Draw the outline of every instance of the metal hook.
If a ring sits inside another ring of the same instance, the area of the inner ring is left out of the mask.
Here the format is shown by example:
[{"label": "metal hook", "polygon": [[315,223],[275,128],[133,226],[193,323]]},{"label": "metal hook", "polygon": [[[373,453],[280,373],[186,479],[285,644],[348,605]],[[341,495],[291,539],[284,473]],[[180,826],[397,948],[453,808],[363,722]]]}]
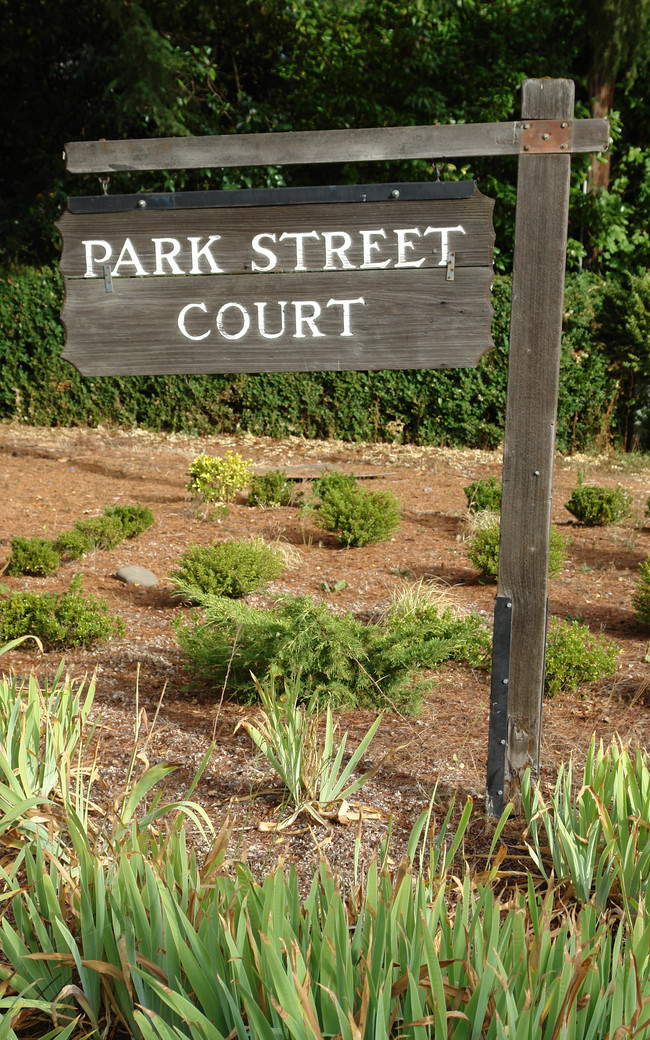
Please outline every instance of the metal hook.
[{"label": "metal hook", "polygon": [[440,182],[441,178],[440,174],[444,168],[444,164],[440,164],[434,163],[434,167],[436,172],[436,182]]},{"label": "metal hook", "polygon": [[102,188],[103,195],[108,195],[108,186],[110,179],[110,175],[105,175],[98,178],[100,184]]}]

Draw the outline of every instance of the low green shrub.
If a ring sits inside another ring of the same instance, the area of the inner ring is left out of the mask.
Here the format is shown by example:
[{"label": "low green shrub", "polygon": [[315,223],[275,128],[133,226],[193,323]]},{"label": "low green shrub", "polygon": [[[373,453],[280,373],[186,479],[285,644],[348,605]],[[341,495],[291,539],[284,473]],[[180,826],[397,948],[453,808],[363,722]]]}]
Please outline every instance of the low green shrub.
[{"label": "low green shrub", "polygon": [[60,562],[60,556],[56,546],[51,540],[39,537],[15,537],[11,542],[11,554],[8,561],[6,570],[9,575],[14,576],[24,575],[45,576],[54,572],[58,569]]},{"label": "low green shrub", "polygon": [[286,470],[276,469],[263,474],[253,476],[251,481],[248,502],[250,506],[265,507],[276,507],[298,505],[303,497],[301,492],[297,490],[295,483],[287,477]]},{"label": "low green shrub", "polygon": [[25,635],[31,635],[38,638],[46,651],[50,650],[89,646],[108,641],[111,637],[123,635],[125,631],[124,622],[119,618],[111,618],[104,600],[84,596],[81,575],[77,575],[71,583],[68,590],[62,594],[25,591],[15,591],[0,600],[0,644]]},{"label": "low green shrub", "polygon": [[[480,580],[487,583],[496,581],[498,577],[500,531],[500,517],[487,511],[475,514],[477,521],[474,532],[467,541],[466,549],[469,560],[476,569],[480,571]],[[549,577],[555,576],[562,571],[566,557],[566,537],[556,528],[551,526],[549,549]]]},{"label": "low green shrub", "polygon": [[54,543],[55,547],[61,558],[67,561],[71,561],[80,559],[84,556],[93,551],[94,545],[89,535],[80,529],[75,527],[58,535]]},{"label": "low green shrub", "polygon": [[246,461],[237,452],[227,451],[226,457],[214,457],[204,453],[193,459],[188,471],[189,480],[188,487],[193,496],[205,504],[230,502],[249,485],[251,479],[250,460]]},{"label": "low green shrub", "polygon": [[487,510],[497,513],[500,511],[502,490],[500,481],[492,476],[486,479],[475,480],[463,489],[466,496],[468,508],[471,512],[481,512]]},{"label": "low green shrub", "polygon": [[631,515],[632,507],[632,499],[629,493],[619,485],[615,488],[595,485],[584,485],[580,480],[565,507],[578,521],[586,526],[604,526],[621,521]]},{"label": "low green shrub", "polygon": [[170,573],[170,579],[180,594],[186,599],[196,602],[196,593],[237,598],[259,589],[279,576],[286,567],[286,558],[280,548],[268,545],[259,538],[248,540],[231,540],[206,546],[190,545],[180,558],[178,568]]},{"label": "low green shrub", "polygon": [[545,691],[549,696],[578,690],[586,683],[613,676],[616,670],[620,649],[615,643],[601,635],[593,635],[587,626],[575,621],[570,622],[559,618],[553,618],[550,622],[547,639],[545,666]]},{"label": "low green shrub", "polygon": [[103,516],[117,519],[121,525],[124,539],[134,538],[152,526],[154,519],[154,515],[150,507],[133,504],[119,504],[114,506],[107,506],[104,510]]},{"label": "low green shrub", "polygon": [[433,668],[450,659],[465,660],[477,665],[486,662],[489,655],[489,633],[478,617],[458,618],[450,610],[439,614],[434,609],[409,616],[395,607],[379,623],[365,625],[348,613],[341,615],[331,612],[324,603],[317,604],[309,597],[280,597],[270,609],[259,609],[223,598],[204,596],[200,600],[205,616],[196,615],[188,624],[179,622],[178,639],[197,680],[221,690],[227,678],[229,696],[244,701],[257,700],[258,692],[254,676],[264,683],[270,674],[287,677],[300,675],[303,686],[325,703],[330,702],[335,706],[397,707],[412,713],[418,708],[425,682],[418,669]]},{"label": "low green shrub", "polygon": [[635,589],[632,595],[632,602],[634,613],[638,621],[642,623],[645,627],[650,627],[650,556],[639,565],[639,576],[637,580]]},{"label": "low green shrub", "polygon": [[65,560],[76,560],[96,550],[109,550],[114,548],[127,538],[134,538],[152,525],[154,518],[150,508],[137,505],[106,506],[101,516],[78,520],[73,528],[60,534],[54,542],[55,548]]},{"label": "low green shrub", "polygon": [[317,504],[309,507],[316,525],[327,531],[334,532],[347,547],[359,547],[388,540],[399,527],[401,520],[401,510],[399,502],[391,490],[375,491],[360,487],[353,476],[333,472],[320,478],[314,483],[314,494]]}]

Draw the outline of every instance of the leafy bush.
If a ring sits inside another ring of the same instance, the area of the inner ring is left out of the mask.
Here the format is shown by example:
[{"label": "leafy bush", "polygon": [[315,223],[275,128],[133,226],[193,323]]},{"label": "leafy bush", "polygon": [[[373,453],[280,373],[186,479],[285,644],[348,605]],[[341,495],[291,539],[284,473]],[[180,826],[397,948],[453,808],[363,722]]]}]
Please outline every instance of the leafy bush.
[{"label": "leafy bush", "polygon": [[264,683],[271,673],[287,677],[299,675],[305,688],[316,694],[323,703],[353,706],[361,704],[371,707],[398,706],[408,711],[416,711],[424,686],[417,678],[418,668],[434,668],[450,658],[484,664],[489,651],[489,634],[478,617],[472,615],[470,619],[458,619],[449,610],[438,617],[433,609],[425,615],[407,617],[396,610],[379,624],[364,625],[349,614],[332,614],[324,603],[318,604],[308,597],[280,597],[271,609],[260,609],[206,595],[200,601],[206,612],[203,621],[198,615],[188,624],[179,623],[178,638],[197,679],[221,690],[227,677],[231,697],[252,702],[259,693],[251,673]]},{"label": "leafy bush", "polygon": [[[469,560],[480,573],[482,582],[496,581],[498,577],[500,526],[500,517],[487,511],[475,514],[477,521],[474,532],[468,540],[466,549]],[[549,577],[555,576],[562,571],[566,557],[566,538],[558,529],[552,526],[550,530],[549,555]]]},{"label": "leafy bush", "polygon": [[56,549],[65,560],[78,560],[85,555],[98,549],[109,550],[116,547],[122,540],[135,537],[150,527],[154,519],[151,508],[138,505],[106,506],[101,516],[78,520],[73,528],[60,534],[54,543]]},{"label": "leafy bush", "polygon": [[401,507],[392,490],[374,491],[359,487],[354,478],[346,474],[334,473],[325,475],[315,482],[314,489],[319,504],[312,511],[315,523],[324,530],[336,533],[347,547],[360,547],[389,539],[399,527],[401,519]]},{"label": "leafy bush", "polygon": [[251,460],[245,461],[238,453],[228,451],[225,457],[214,457],[204,453],[196,457],[192,462],[188,471],[189,480],[188,487],[193,495],[206,504],[217,502],[224,503],[232,501],[238,493],[249,485],[251,477],[250,468]]},{"label": "leafy bush", "polygon": [[77,527],[75,527],[58,535],[54,543],[56,549],[64,560],[69,561],[81,559],[84,556],[93,551],[95,546],[89,535]]},{"label": "leafy bush", "polygon": [[86,519],[77,521],[74,529],[86,540],[89,547],[87,551],[104,550],[110,550],[118,546],[124,538],[124,530],[119,517],[103,515],[98,517],[90,517]]},{"label": "leafy bush", "polygon": [[549,626],[547,641],[545,665],[545,691],[551,697],[560,692],[570,692],[578,689],[586,683],[613,676],[616,670],[620,648],[612,641],[602,636],[594,636],[587,626],[575,621],[569,622],[559,618],[553,618]]},{"label": "leafy bush", "polygon": [[501,507],[501,482],[492,476],[486,479],[475,480],[463,489],[466,495],[468,508],[471,512],[481,512],[487,510],[498,513]]},{"label": "leafy bush", "polygon": [[286,566],[286,559],[281,549],[266,544],[259,537],[251,540],[231,540],[206,546],[190,545],[180,558],[179,567],[170,573],[170,579],[183,597],[191,601],[196,600],[196,593],[237,598],[257,590],[280,575]]},{"label": "leafy bush", "polygon": [[580,522],[587,526],[604,526],[621,521],[631,515],[632,507],[632,499],[629,493],[619,485],[615,488],[595,485],[584,485],[580,480],[564,507]]},{"label": "leafy bush", "polygon": [[650,627],[650,556],[639,565],[639,576],[637,580],[635,590],[632,594],[632,604],[636,618],[646,627]]},{"label": "leafy bush", "polygon": [[120,504],[113,506],[107,506],[102,514],[110,519],[114,518],[120,521],[124,539],[134,538],[152,526],[155,518],[150,507],[130,504]]},{"label": "leafy bush", "polygon": [[28,538],[24,537],[15,537],[11,543],[11,553],[7,565],[7,573],[13,576],[24,575],[45,576],[54,572],[58,569],[60,562],[60,555],[52,541],[48,539],[37,537]]},{"label": "leafy bush", "polygon": [[72,581],[68,590],[62,594],[21,591],[12,592],[8,597],[0,599],[0,644],[25,635],[37,636],[45,650],[84,647],[107,641],[113,636],[122,636],[125,630],[123,620],[110,618],[105,600],[82,596],[83,587],[81,575],[77,575]]},{"label": "leafy bush", "polygon": [[274,469],[265,474],[252,476],[248,501],[250,506],[271,507],[298,505],[302,498],[302,493],[297,490],[294,482],[289,479],[285,471],[281,469]]}]

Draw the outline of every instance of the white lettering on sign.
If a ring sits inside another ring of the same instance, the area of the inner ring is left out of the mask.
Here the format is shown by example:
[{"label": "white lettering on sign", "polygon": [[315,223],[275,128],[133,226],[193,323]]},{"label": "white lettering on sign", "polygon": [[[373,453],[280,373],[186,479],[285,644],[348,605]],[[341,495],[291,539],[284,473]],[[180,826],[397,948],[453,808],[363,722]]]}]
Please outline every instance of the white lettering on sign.
[{"label": "white lettering on sign", "polygon": [[197,303],[189,304],[183,307],[178,317],[178,327],[182,334],[188,339],[195,341],[203,340],[209,336],[211,330],[208,330],[202,334],[198,335],[194,335],[187,330],[186,325],[186,318],[189,311],[193,309],[198,309],[207,314],[207,308],[206,303]]},{"label": "white lettering on sign", "polygon": [[268,262],[266,266],[260,266],[254,260],[251,264],[253,272],[267,272],[273,270],[277,263],[277,257],[275,253],[260,244],[262,239],[270,239],[274,244],[277,240],[275,233],[261,233],[253,237],[252,246],[255,251],[260,253],[268,258]]},{"label": "white lettering on sign", "polygon": [[[254,328],[264,339],[273,340],[278,339],[287,333],[287,301],[282,300],[271,306],[267,301],[254,302],[254,315],[243,305],[235,301],[229,301],[221,305],[217,313],[215,322],[218,333],[224,338],[230,341],[242,340],[249,332],[254,321]],[[319,329],[317,322],[323,314],[323,307],[315,300],[294,300],[288,305],[292,308],[289,334],[293,339],[323,338],[328,334]],[[210,336],[213,330],[200,321],[199,315],[189,313],[197,310],[205,315],[209,314],[206,302],[186,304],[180,311],[177,321],[179,330],[186,339],[199,342]],[[339,330],[336,334],[342,337],[352,337],[352,306],[365,306],[364,296],[353,299],[329,299],[324,308],[341,308]],[[267,328],[266,306],[279,308],[279,319],[273,318],[273,325],[278,324],[279,328],[271,333]],[[190,331],[187,324],[188,319],[192,327]]]},{"label": "white lettering on sign", "polygon": [[382,229],[375,230],[360,230],[363,243],[363,258],[362,269],[380,268],[384,268],[390,264],[391,260],[388,258],[382,261],[372,261],[370,258],[373,252],[380,251],[382,247],[380,242],[372,241],[371,236],[378,236],[386,239],[386,231]]},{"label": "white lettering on sign", "polygon": [[133,267],[135,275],[142,277],[148,275],[139,259],[131,241],[130,238],[126,238],[117,261],[112,270],[112,274],[115,278],[119,276],[119,268],[122,266]]},{"label": "white lettering on sign", "polygon": [[424,233],[426,235],[434,233],[441,235],[441,257],[438,266],[442,266],[447,264],[449,256],[449,246],[448,237],[450,233],[457,233],[465,235],[466,233],[461,224],[454,227],[427,227]]},{"label": "white lettering on sign", "polygon": [[[85,248],[86,265],[85,278],[100,276],[94,272],[93,265],[96,264],[100,267],[108,261],[112,254],[112,248],[109,242],[102,240],[84,240],[83,244]],[[93,251],[94,247],[101,247],[104,251],[103,256],[94,256]]]},{"label": "white lettering on sign", "polygon": [[[338,230],[297,232],[260,232],[250,242],[252,258],[244,257],[244,270],[249,262],[253,273],[268,273],[278,268],[292,272],[384,269],[392,265],[397,269],[421,267],[435,250],[423,240],[432,235],[440,235],[440,258],[436,265],[445,266],[450,255],[450,235],[466,235],[463,225],[445,227],[428,227],[359,229],[351,231]],[[103,239],[82,240],[85,256],[85,278],[103,277],[102,265],[111,264],[112,276],[143,277],[148,276],[220,274],[228,273],[219,264],[213,250],[222,237],[218,233],[205,236],[169,237],[151,237],[146,249],[141,246],[139,253],[131,238],[124,238],[116,260],[113,253],[118,247]]]},{"label": "white lettering on sign", "polygon": [[[166,272],[164,268],[164,263],[167,262],[170,274],[183,274],[182,270],[179,266],[175,259],[181,248],[180,242],[172,238],[152,238],[155,249],[156,265],[153,275],[164,275]],[[167,251],[162,250],[164,245],[171,245],[171,249]]]},{"label": "white lettering on sign", "polygon": [[188,236],[188,241],[191,247],[191,251],[192,265],[190,269],[189,274],[193,275],[202,273],[201,264],[202,257],[208,261],[210,273],[215,274],[223,273],[222,269],[218,266],[210,250],[213,243],[220,239],[221,235],[211,235],[205,245],[199,248],[201,237]]}]

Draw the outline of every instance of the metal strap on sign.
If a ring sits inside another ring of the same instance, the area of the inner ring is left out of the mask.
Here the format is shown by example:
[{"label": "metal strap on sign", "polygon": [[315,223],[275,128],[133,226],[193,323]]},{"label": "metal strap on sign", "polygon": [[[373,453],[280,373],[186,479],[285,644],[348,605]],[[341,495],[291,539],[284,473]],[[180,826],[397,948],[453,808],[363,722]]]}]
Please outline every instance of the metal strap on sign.
[{"label": "metal strap on sign", "polygon": [[362,202],[452,200],[471,198],[478,189],[474,180],[359,185],[351,185],[258,189],[241,189],[181,192],[177,193],[148,193],[78,197],[68,197],[68,211],[74,215],[141,210],[167,210],[230,207],[246,207],[322,203],[357,203]]}]

